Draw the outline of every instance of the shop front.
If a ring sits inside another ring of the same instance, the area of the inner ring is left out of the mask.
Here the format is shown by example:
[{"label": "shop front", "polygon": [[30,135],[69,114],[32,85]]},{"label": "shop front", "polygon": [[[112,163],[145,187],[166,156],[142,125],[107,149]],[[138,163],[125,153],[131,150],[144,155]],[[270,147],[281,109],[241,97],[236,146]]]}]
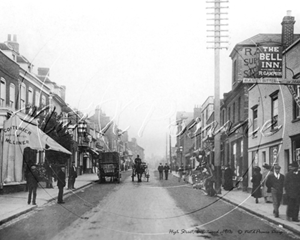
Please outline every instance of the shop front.
[{"label": "shop front", "polygon": [[0,153],[1,151],[0,160],[0,191],[5,192],[4,188],[19,188],[19,186],[25,184],[25,172],[28,167],[33,164],[42,164],[39,161],[41,155],[45,153],[45,151],[49,150],[62,152],[66,154],[71,155],[69,151],[57,143],[40,129],[38,127],[33,120],[27,118],[25,119],[21,118],[18,114],[15,114],[4,122],[3,130],[1,132]]}]

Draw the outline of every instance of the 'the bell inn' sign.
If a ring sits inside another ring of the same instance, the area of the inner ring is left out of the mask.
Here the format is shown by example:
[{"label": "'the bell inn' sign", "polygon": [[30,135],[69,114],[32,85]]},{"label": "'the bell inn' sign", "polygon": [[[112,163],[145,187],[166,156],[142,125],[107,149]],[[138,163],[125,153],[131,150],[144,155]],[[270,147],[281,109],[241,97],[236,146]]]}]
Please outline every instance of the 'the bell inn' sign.
[{"label": "'the bell inn' sign", "polygon": [[258,77],[277,78],[281,78],[282,76],[282,47],[280,46],[259,46],[258,59]]}]

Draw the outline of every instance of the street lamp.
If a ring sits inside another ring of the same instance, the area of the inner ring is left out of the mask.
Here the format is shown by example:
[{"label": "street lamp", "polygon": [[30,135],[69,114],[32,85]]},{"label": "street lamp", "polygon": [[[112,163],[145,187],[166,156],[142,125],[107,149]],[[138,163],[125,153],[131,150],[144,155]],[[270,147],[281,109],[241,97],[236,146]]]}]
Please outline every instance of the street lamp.
[{"label": "street lamp", "polygon": [[183,146],[180,146],[179,150],[181,154],[181,166],[182,164],[182,160],[183,150]]}]

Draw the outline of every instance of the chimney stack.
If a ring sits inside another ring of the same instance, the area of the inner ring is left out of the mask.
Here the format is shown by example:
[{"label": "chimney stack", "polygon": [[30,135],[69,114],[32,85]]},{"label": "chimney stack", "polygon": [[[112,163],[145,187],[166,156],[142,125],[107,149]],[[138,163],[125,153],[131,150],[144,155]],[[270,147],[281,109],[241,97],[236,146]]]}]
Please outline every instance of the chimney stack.
[{"label": "chimney stack", "polygon": [[13,37],[13,42],[11,39],[11,34],[8,34],[8,39],[7,44],[11,46],[15,52],[19,53],[19,43],[17,41],[17,35],[14,34]]},{"label": "chimney stack", "polygon": [[50,69],[48,68],[38,68],[38,75],[41,76],[45,76],[49,77],[50,73],[49,74]]},{"label": "chimney stack", "polygon": [[282,42],[283,50],[284,50],[291,45],[294,41],[294,27],[295,21],[293,16],[291,16],[291,11],[289,10],[288,9],[287,14],[283,19],[282,24],[281,22],[282,28]]}]

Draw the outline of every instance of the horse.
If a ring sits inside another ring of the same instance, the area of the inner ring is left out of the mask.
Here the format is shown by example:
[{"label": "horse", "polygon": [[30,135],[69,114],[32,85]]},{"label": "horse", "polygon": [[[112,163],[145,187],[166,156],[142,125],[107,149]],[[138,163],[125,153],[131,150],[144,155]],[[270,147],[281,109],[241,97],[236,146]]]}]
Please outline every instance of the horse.
[{"label": "horse", "polygon": [[142,179],[142,175],[145,171],[145,168],[143,164],[139,162],[138,162],[134,164],[133,167],[132,177],[132,181],[134,181],[134,176],[137,175],[138,181],[138,182],[142,182],[141,177]]}]

